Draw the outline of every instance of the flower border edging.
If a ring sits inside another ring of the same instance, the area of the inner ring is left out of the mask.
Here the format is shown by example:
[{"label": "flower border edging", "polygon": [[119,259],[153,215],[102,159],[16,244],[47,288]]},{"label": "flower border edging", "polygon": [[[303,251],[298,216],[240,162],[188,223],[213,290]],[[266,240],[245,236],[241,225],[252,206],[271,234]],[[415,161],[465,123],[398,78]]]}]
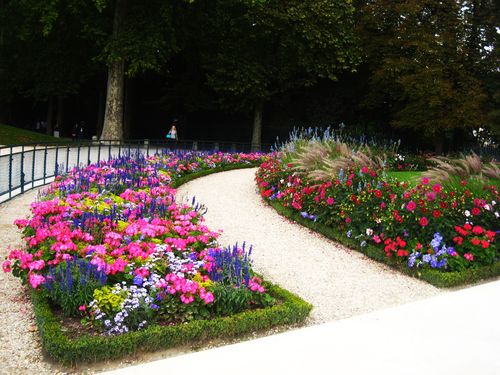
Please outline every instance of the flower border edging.
[{"label": "flower border edging", "polygon": [[383,252],[378,248],[369,244],[361,249],[357,242],[346,237],[331,227],[305,219],[298,212],[275,201],[263,200],[276,210],[281,215],[300,224],[301,225],[330,239],[340,243],[362,253],[370,258],[394,268],[403,273],[425,281],[437,287],[444,288],[450,288],[470,284],[487,279],[500,276],[500,262],[487,266],[479,268],[466,270],[459,272],[442,272],[430,269],[411,269],[402,265],[393,258],[387,258]]}]

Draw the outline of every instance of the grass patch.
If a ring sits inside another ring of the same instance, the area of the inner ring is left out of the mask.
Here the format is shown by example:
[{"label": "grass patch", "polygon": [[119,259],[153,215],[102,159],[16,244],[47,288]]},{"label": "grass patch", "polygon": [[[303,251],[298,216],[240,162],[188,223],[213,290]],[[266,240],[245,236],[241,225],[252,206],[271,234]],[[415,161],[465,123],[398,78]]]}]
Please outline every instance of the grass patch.
[{"label": "grass patch", "polygon": [[388,177],[396,179],[398,181],[403,182],[407,182],[411,184],[417,184],[420,180],[421,179],[424,172],[420,171],[391,171],[387,173]]},{"label": "grass patch", "polygon": [[19,145],[31,143],[44,142],[56,142],[65,143],[72,140],[65,138],[55,138],[55,137],[28,130],[7,125],[0,124],[0,144],[9,146],[12,145]]}]

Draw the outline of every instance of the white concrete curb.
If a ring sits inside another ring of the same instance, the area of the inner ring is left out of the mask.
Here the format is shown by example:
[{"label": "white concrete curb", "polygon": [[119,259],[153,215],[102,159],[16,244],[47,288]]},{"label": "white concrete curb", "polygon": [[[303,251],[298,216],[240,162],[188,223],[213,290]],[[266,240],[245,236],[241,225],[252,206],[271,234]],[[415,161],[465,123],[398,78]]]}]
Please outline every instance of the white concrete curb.
[{"label": "white concrete curb", "polygon": [[106,372],[107,375],[149,374],[248,374],[385,374],[411,374],[500,375],[500,280],[489,283],[354,317],[245,342]]}]

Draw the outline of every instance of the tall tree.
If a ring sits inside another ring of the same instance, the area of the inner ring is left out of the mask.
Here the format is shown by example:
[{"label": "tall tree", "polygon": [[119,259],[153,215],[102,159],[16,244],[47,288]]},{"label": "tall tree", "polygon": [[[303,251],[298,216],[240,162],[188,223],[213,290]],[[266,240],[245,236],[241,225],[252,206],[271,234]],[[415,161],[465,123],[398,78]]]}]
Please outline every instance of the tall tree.
[{"label": "tall tree", "polygon": [[363,31],[363,45],[371,71],[371,90],[366,99],[366,105],[373,107],[393,106],[392,125],[398,128],[409,129],[429,143],[433,144],[436,151],[441,152],[444,144],[452,142],[454,134],[463,134],[485,123],[486,119],[485,105],[486,95],[482,83],[473,73],[467,52],[467,31],[463,13],[463,3],[453,0],[438,1],[434,0],[419,1],[415,0],[401,1],[374,0],[363,2],[361,24]]},{"label": "tall tree", "polygon": [[108,71],[108,78],[105,115],[101,139],[123,139],[123,110],[125,83],[125,75],[132,77],[141,72],[152,70],[159,70],[177,48],[173,24],[173,14],[182,1],[165,1],[157,0],[151,1],[146,5],[140,0],[94,0],[96,7],[103,16],[112,16],[112,22],[104,23],[104,28],[93,20],[89,21],[88,30],[95,34],[97,42],[101,49],[98,58],[106,63]]},{"label": "tall tree", "polygon": [[253,149],[259,149],[261,144],[262,118],[265,103],[273,97],[293,88],[313,85],[320,77],[335,80],[340,72],[354,69],[359,60],[354,36],[352,30],[352,15],[354,10],[350,1],[334,0],[293,0],[285,2],[276,0],[213,0],[205,4],[196,4],[201,20],[197,23],[203,32],[198,34],[202,38],[203,64],[206,70],[209,83],[219,94],[224,105],[253,111],[253,126],[252,145]]},{"label": "tall tree", "polygon": [[[54,111],[57,102],[62,103],[64,98],[77,92],[83,82],[99,68],[90,58],[95,50],[90,42],[81,37],[79,32],[81,28],[80,17],[69,9],[65,4],[57,2],[46,3],[34,0],[12,1],[4,0],[0,9],[1,36],[0,41],[0,74],[1,86],[0,99],[7,101],[17,94],[39,101],[48,102],[48,134],[52,132],[53,121],[56,117]],[[62,115],[62,104],[57,106]]]}]

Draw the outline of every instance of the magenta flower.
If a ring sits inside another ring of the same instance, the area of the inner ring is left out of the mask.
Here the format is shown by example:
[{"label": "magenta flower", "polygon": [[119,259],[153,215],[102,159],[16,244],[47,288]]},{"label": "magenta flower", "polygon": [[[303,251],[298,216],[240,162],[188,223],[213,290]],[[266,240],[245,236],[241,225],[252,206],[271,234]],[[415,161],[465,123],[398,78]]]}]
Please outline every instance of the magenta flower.
[{"label": "magenta flower", "polygon": [[411,211],[412,212],[414,211],[416,207],[416,203],[413,201],[409,201],[406,206],[407,210]]}]

